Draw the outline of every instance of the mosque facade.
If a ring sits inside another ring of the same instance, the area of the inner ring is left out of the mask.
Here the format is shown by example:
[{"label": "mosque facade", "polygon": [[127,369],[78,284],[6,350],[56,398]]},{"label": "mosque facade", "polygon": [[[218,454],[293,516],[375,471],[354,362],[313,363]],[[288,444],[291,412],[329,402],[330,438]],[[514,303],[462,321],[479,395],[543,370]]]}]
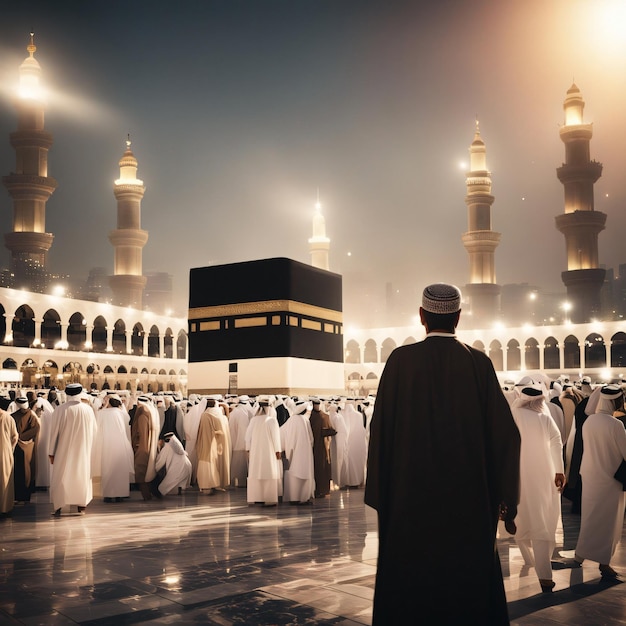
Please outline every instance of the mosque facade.
[{"label": "mosque facade", "polygon": [[80,382],[86,387],[120,389],[135,391],[187,391],[187,320],[143,310],[143,294],[147,279],[142,273],[142,249],[149,237],[140,224],[141,200],[145,190],[143,182],[137,178],[137,162],[128,141],[120,162],[120,176],[113,186],[117,205],[117,227],[109,236],[114,249],[114,275],[110,277],[112,303],[75,299],[53,291],[52,284],[55,277],[48,266],[47,254],[53,243],[54,235],[46,231],[46,204],[58,184],[48,173],[48,153],[54,138],[44,127],[45,102],[40,85],[41,69],[35,55],[34,37],[31,33],[27,57],[19,68],[19,86],[16,100],[17,128],[10,136],[10,143],[15,151],[15,170],[1,179],[13,203],[12,230],[3,237],[11,255],[11,267],[0,288],[0,383],[42,388],[57,387],[62,389],[69,383]]}]

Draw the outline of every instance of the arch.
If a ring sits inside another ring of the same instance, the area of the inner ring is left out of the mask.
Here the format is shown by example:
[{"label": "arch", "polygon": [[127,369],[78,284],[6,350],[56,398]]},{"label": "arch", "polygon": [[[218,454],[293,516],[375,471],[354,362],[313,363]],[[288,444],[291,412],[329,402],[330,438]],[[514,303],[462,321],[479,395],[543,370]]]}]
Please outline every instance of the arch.
[{"label": "arch", "polygon": [[3,369],[8,369],[17,370],[18,368],[17,362],[13,359],[12,358],[8,358],[3,361],[2,366]]},{"label": "arch", "polygon": [[69,322],[67,330],[67,335],[68,349],[75,351],[83,350],[86,339],[86,321],[82,313],[76,312],[69,318]]},{"label": "arch", "polygon": [[148,369],[144,367],[143,369],[142,367],[141,374],[149,374],[149,373]]},{"label": "arch", "polygon": [[592,368],[601,368],[606,367],[606,348],[603,337],[597,333],[590,333],[585,339],[585,367]]},{"label": "arch", "polygon": [[153,325],[150,330],[148,337],[148,357],[160,357],[160,333],[158,327],[155,325]]},{"label": "arch", "polygon": [[520,370],[521,368],[521,358],[520,345],[518,341],[512,338],[507,344],[507,368],[509,371]]},{"label": "arch", "polygon": [[183,360],[187,359],[187,336],[184,330],[180,330],[178,334],[177,341],[177,358]]},{"label": "arch", "polygon": [[157,373],[158,373],[156,368],[153,368],[150,372],[151,375],[157,375]]},{"label": "arch", "polygon": [[572,335],[568,335],[564,341],[564,368],[580,368],[580,348],[578,339]]},{"label": "arch", "polygon": [[168,373],[169,376],[176,376],[176,371],[174,369],[170,369]]},{"label": "arch", "polygon": [[120,365],[118,368],[117,373],[120,374],[128,374],[127,369],[124,365]]},{"label": "arch", "polygon": [[416,339],[414,337],[410,336],[403,341],[402,345],[409,345],[415,343],[416,343]]},{"label": "arch", "polygon": [[114,373],[114,372],[113,368],[109,365],[106,365],[104,368],[103,373],[106,374],[110,374]]},{"label": "arch", "polygon": [[551,336],[544,341],[544,369],[560,369],[560,360],[559,345],[557,340],[555,337]]},{"label": "arch", "polygon": [[14,346],[19,347],[28,347],[32,345],[35,337],[35,331],[34,312],[32,308],[24,304],[17,308],[15,311],[12,323],[12,341]]},{"label": "arch", "polygon": [[48,358],[42,365],[36,376],[38,378],[40,387],[49,388],[55,384],[58,377],[59,371],[58,363]]},{"label": "arch", "polygon": [[489,347],[489,356],[493,363],[495,370],[500,371],[504,370],[503,363],[503,353],[502,344],[497,340],[493,340]]},{"label": "arch", "polygon": [[378,351],[376,342],[372,339],[370,339],[365,342],[364,349],[364,356],[363,363],[378,363]]},{"label": "arch", "polygon": [[158,375],[167,375],[166,371],[165,369],[161,369],[158,371]]},{"label": "arch", "polygon": [[100,375],[100,366],[94,363],[90,363],[86,368],[86,372],[89,377],[91,377],[91,381],[90,386],[92,389],[97,388],[95,381],[95,377]]},{"label": "arch", "polygon": [[352,363],[350,364],[360,363],[360,348],[358,343],[354,340],[349,340],[346,345],[345,354],[345,363]]},{"label": "arch", "polygon": [[396,347],[395,341],[391,338],[387,338],[382,342],[381,349],[381,362],[386,362],[388,358],[391,353]]},{"label": "arch", "polygon": [[83,371],[82,365],[78,362],[74,362],[70,361],[63,366],[63,376],[66,384],[73,383],[81,383],[81,375]]},{"label": "arch", "polygon": [[137,368],[133,366],[130,370],[130,374],[136,374],[138,373],[138,369]]},{"label": "arch", "polygon": [[41,347],[52,348],[62,339],[61,326],[61,319],[59,313],[53,309],[49,309],[44,313],[41,328]]},{"label": "arch", "polygon": [[474,348],[484,353],[486,352],[485,347],[483,342],[479,340],[475,340],[472,345]]},{"label": "arch", "polygon": [[366,380],[377,380],[378,378],[378,376],[373,372],[369,372],[366,376]]},{"label": "arch", "polygon": [[131,354],[141,356],[143,355],[143,350],[144,338],[145,332],[141,323],[136,323],[133,328],[131,339]]},{"label": "arch", "polygon": [[94,319],[91,341],[92,341],[92,350],[96,352],[106,352],[107,346],[107,324],[105,319],[103,316],[99,316]]},{"label": "arch", "polygon": [[534,338],[532,337],[527,339],[524,346],[525,358],[525,368],[537,370],[540,366],[540,359],[539,342]]},{"label": "arch", "polygon": [[173,358],[173,334],[172,329],[168,327],[165,332],[164,341],[164,358]]},{"label": "arch", "polygon": [[36,376],[38,368],[37,364],[31,357],[25,359],[20,368],[22,375],[22,384],[27,387],[35,387],[37,384]]},{"label": "arch", "polygon": [[114,353],[121,354],[125,354],[127,350],[126,345],[126,324],[122,319],[118,319],[114,325],[112,337],[112,348]]},{"label": "arch", "polygon": [[610,349],[611,353],[611,367],[622,367],[626,366],[626,333],[622,332],[618,332],[611,337],[611,345]]}]

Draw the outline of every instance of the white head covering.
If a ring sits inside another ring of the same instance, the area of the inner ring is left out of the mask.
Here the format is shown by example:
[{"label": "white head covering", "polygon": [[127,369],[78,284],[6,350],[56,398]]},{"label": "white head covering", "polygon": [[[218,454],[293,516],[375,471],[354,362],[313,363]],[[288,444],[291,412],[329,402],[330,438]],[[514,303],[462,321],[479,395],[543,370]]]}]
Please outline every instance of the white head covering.
[{"label": "white head covering", "polygon": [[[597,394],[597,405],[593,413],[600,413],[613,415],[615,408],[615,400],[621,398],[623,399],[624,395],[622,389],[617,385],[607,385],[599,389],[599,394]],[[587,403],[591,403],[591,397]]]},{"label": "white head covering", "polygon": [[422,296],[422,307],[425,311],[436,314],[449,314],[458,312],[461,307],[461,293],[458,287],[449,284],[441,283],[437,283],[427,286],[424,290]]}]

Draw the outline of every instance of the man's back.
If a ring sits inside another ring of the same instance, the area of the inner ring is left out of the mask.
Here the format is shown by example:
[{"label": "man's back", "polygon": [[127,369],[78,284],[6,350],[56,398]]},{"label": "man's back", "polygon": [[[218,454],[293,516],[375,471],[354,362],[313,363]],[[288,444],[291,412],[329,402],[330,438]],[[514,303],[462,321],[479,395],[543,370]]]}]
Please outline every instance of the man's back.
[{"label": "man's back", "polygon": [[[428,624],[508,623],[502,580],[494,544],[499,504],[503,501],[517,505],[519,477],[519,435],[489,359],[482,353],[462,344],[452,334],[436,333],[421,342],[396,349],[389,357],[379,385],[372,419],[365,501],[379,513],[379,554],[374,623],[401,623],[412,610]],[[472,581],[461,590],[450,582],[457,574]]]}]

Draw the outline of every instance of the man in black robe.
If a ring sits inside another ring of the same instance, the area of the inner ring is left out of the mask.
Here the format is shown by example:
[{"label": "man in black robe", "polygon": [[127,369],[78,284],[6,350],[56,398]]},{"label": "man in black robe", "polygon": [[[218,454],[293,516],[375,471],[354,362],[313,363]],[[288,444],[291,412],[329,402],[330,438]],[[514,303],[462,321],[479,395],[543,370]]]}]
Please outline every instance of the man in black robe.
[{"label": "man in black robe", "polygon": [[424,341],[398,348],[389,356],[379,384],[371,426],[365,502],[378,511],[379,551],[372,624],[479,625],[509,624],[502,574],[495,542],[498,518],[501,514],[509,530],[513,532],[519,494],[519,459],[520,437],[507,402],[502,393],[492,363],[485,354],[458,341],[454,335],[460,313],[461,293],[454,285],[436,284],[425,288],[419,315],[428,335]]}]

